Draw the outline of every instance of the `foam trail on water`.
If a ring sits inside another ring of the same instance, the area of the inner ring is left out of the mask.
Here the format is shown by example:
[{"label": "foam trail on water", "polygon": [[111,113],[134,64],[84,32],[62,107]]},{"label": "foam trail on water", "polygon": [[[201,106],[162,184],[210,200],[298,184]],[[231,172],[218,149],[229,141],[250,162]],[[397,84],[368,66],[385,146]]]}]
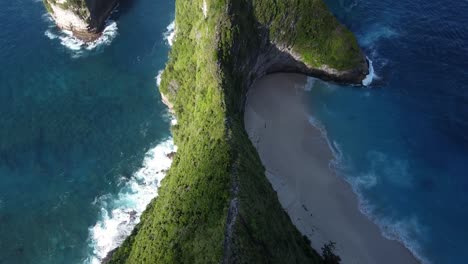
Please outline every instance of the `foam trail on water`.
[{"label": "foam trail on water", "polygon": [[332,153],[334,158],[333,159],[330,163],[329,165],[332,169],[337,166],[337,164],[343,163],[343,154],[340,146],[337,142],[333,141],[333,142],[330,141],[326,130],[325,127],[319,120],[312,116],[309,116],[308,119],[309,123],[314,127],[319,130],[322,136],[328,144],[329,148]]},{"label": "foam trail on water", "polygon": [[141,215],[153,198],[157,197],[159,188],[162,180],[165,176],[167,171],[170,167],[172,162],[170,154],[175,152],[177,149],[173,142],[172,138],[169,138],[147,152],[143,161],[142,168],[137,171],[129,180],[124,183],[123,187],[117,195],[105,195],[96,199],[94,203],[101,207],[100,220],[93,226],[89,228],[89,242],[92,249],[92,255],[86,259],[85,263],[96,264],[100,263],[107,255],[111,251],[119,246],[131,233],[136,224],[140,222]]},{"label": "foam trail on water", "polygon": [[174,21],[166,27],[167,31],[162,35],[164,35],[164,39],[167,41],[170,46],[172,46],[175,40],[176,36],[176,28],[175,21]]},{"label": "foam trail on water", "polygon": [[317,79],[312,77],[307,77],[307,82],[305,86],[304,85],[304,90],[307,92],[311,91]]},{"label": "foam trail on water", "polygon": [[164,71],[165,70],[160,70],[158,73],[157,77],[156,78],[156,82],[158,87],[160,87],[162,75]]},{"label": "foam trail on water", "polygon": [[102,33],[101,37],[94,41],[85,45],[86,50],[91,50],[103,45],[110,45],[113,40],[117,35],[118,33],[118,29],[117,24],[115,21],[109,20],[106,25],[105,29]]},{"label": "foam trail on water", "polygon": [[373,62],[368,58],[367,59],[369,63],[369,72],[365,79],[362,82],[363,85],[365,86],[369,86],[372,82],[374,80],[375,74],[373,66]]},{"label": "foam trail on water", "polygon": [[59,39],[61,44],[71,52],[73,58],[78,58],[92,51],[100,51],[102,47],[110,45],[115,38],[118,34],[118,29],[116,21],[108,20],[106,23],[105,29],[103,30],[102,34],[99,38],[92,42],[85,42],[73,36],[73,32],[66,30],[60,30],[56,27],[52,18],[47,14],[42,18],[50,23],[49,28],[43,34],[50,39],[53,40]]},{"label": "foam trail on water", "polygon": [[[310,124],[320,131],[328,144],[333,155],[333,159],[328,166],[344,178],[350,185],[358,198],[359,204],[359,210],[376,224],[385,238],[398,241],[411,251],[414,256],[424,264],[428,264],[432,263],[420,253],[422,249],[415,238],[421,238],[426,233],[416,217],[411,217],[403,219],[393,219],[385,217],[377,217],[375,213],[377,209],[364,197],[363,192],[370,189],[379,184],[379,179],[374,169],[365,174],[354,177],[349,176],[350,160],[345,158],[340,145],[335,141],[330,141],[325,127],[316,117],[309,116],[308,120]],[[401,168],[404,163],[400,161],[390,162],[385,154],[380,153],[371,155],[372,163],[377,162],[378,167],[383,164],[387,164],[391,167],[386,169],[386,171],[395,171],[396,175],[402,174]],[[407,180],[411,177],[405,172],[405,176],[398,177]],[[392,172],[391,179],[394,181],[400,179],[394,179],[395,177]],[[397,184],[403,185],[408,184],[404,181]],[[403,167],[403,171],[407,170]]]}]

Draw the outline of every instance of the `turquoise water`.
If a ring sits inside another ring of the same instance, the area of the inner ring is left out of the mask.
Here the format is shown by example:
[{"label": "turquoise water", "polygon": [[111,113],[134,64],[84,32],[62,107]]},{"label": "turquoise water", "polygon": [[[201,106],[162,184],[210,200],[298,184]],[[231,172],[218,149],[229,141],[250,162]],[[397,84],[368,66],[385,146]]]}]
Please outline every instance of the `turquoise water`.
[{"label": "turquoise water", "polygon": [[124,1],[110,23],[104,39],[93,47],[83,47],[55,29],[45,13],[42,2],[28,1],[0,1],[0,20],[3,26],[0,35],[0,263],[78,263],[95,261],[118,242],[134,223],[148,197],[156,195],[156,186],[163,176],[160,171],[171,164],[164,154],[173,150],[169,130],[170,117],[162,104],[157,90],[155,77],[164,66],[169,47],[164,37],[167,27],[174,19],[174,1],[146,0]]},{"label": "turquoise water", "polygon": [[[165,155],[174,150],[169,133],[170,116],[160,101],[155,78],[164,65],[169,47],[163,36],[173,19],[174,2],[144,0],[124,1],[109,23],[104,37],[97,45],[84,46],[53,28],[40,1],[1,1],[0,6],[0,63],[0,263],[85,263],[98,261],[129,232],[149,199],[157,194],[157,187],[171,161]],[[468,64],[468,1],[428,1],[326,0],[334,13],[357,34],[359,41],[374,64],[376,75],[372,88],[362,89],[339,86],[316,81],[310,92],[312,123],[323,126],[336,155],[336,167],[361,197],[361,209],[380,225],[385,235],[403,242],[426,263],[465,263],[467,258],[468,212]]]},{"label": "turquoise water", "polygon": [[309,92],[313,123],[323,125],[336,155],[336,167],[351,184],[361,199],[361,209],[377,223],[387,237],[400,240],[408,247],[425,263],[466,263],[468,258],[468,239],[468,148],[468,9],[468,1],[428,1],[416,0],[388,1],[366,0],[340,1],[326,0],[334,13],[357,34],[360,43],[374,64],[376,78],[371,88],[361,89],[350,87],[342,87],[317,81]]}]

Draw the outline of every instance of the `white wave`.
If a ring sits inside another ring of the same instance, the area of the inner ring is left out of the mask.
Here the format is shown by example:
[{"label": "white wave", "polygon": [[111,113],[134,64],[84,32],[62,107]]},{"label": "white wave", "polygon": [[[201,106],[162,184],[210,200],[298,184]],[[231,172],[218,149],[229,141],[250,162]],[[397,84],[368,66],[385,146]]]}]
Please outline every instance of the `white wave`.
[{"label": "white wave", "polygon": [[158,73],[157,77],[156,78],[156,82],[158,87],[160,87],[162,75],[164,71],[165,70],[160,70]]},{"label": "white wave", "polygon": [[325,128],[321,122],[313,116],[309,116],[308,119],[309,123],[316,128],[321,132],[323,136],[326,136],[327,134]]},{"label": "white wave", "polygon": [[418,259],[425,264],[431,263],[421,254],[422,249],[418,241],[420,239],[424,239],[425,229],[419,222],[415,216],[401,218],[403,217],[397,217],[376,215],[379,209],[363,196],[365,191],[370,189],[379,184],[385,184],[385,181],[390,182],[399,186],[404,187],[410,186],[412,177],[409,173],[409,166],[407,162],[399,160],[392,161],[383,153],[375,151],[370,151],[368,157],[371,167],[369,172],[352,177],[349,169],[342,169],[346,166],[341,165],[336,167],[341,171],[337,172],[345,177],[344,178],[350,185],[358,198],[359,204],[359,210],[376,224],[379,228],[383,236],[388,239],[397,241],[401,243]]},{"label": "white wave", "polygon": [[311,77],[307,77],[307,82],[305,86],[304,85],[304,90],[308,92],[311,91],[314,86],[314,85],[317,80],[316,78]]},{"label": "white wave", "polygon": [[114,40],[118,33],[118,29],[117,24],[115,21],[109,20],[106,24],[105,28],[103,31],[101,36],[96,40],[90,43],[85,43],[85,48],[88,50],[92,50],[100,46],[106,45],[110,45],[113,40]]},{"label": "white wave", "polygon": [[329,165],[330,169],[334,170],[336,168],[342,164],[344,164],[344,158],[343,153],[341,149],[341,146],[335,141],[331,142],[329,138],[325,127],[319,120],[312,116],[309,116],[308,119],[309,123],[313,126],[320,131],[321,135],[325,140],[326,141],[331,152],[332,152],[333,160],[330,161]]},{"label": "white wave", "polygon": [[53,31],[50,30],[46,30],[44,34],[50,39],[52,40],[58,38],[58,36],[51,32]]},{"label": "white wave", "polygon": [[100,219],[94,226],[89,228],[89,242],[92,249],[92,254],[84,263],[100,263],[103,258],[111,251],[119,246],[131,233],[135,225],[139,223],[141,215],[153,198],[157,197],[161,182],[170,166],[172,161],[168,154],[175,152],[177,148],[174,144],[172,139],[170,138],[148,151],[145,156],[142,167],[135,173],[131,179],[124,183],[123,187],[116,197],[112,195],[105,195],[96,199],[94,203],[101,207],[101,214]]},{"label": "white wave", "polygon": [[174,20],[172,23],[167,26],[167,30],[163,35],[165,40],[167,41],[168,45],[172,46],[175,40],[176,36],[176,25]]},{"label": "white wave", "polygon": [[418,219],[414,216],[405,219],[393,220],[388,218],[378,219],[374,220],[380,228],[383,236],[391,240],[395,240],[401,242],[404,246],[410,250],[415,257],[419,259],[422,263],[427,264],[432,263],[420,253],[422,249],[420,245],[415,238],[423,238],[427,232],[425,231],[423,226],[419,223]]},{"label": "white wave", "polygon": [[82,56],[92,51],[99,51],[102,47],[110,45],[115,38],[118,34],[118,30],[117,23],[111,20],[108,20],[102,34],[99,38],[92,42],[85,42],[73,36],[73,32],[66,30],[58,30],[49,14],[47,14],[43,17],[45,18],[50,22],[49,28],[43,34],[52,40],[56,39],[60,40],[60,44],[70,51],[72,55],[72,58],[77,58]]},{"label": "white wave", "polygon": [[61,39],[61,44],[69,49],[73,51],[81,51],[82,47],[86,44],[84,42],[74,37],[72,32],[67,30],[63,30],[64,35],[59,36],[60,41]]},{"label": "white wave", "polygon": [[431,262],[420,253],[422,249],[416,238],[420,239],[424,238],[426,232],[423,227],[415,216],[408,217],[404,219],[394,219],[391,217],[377,217],[375,213],[377,208],[370,203],[359,189],[363,186],[359,185],[363,183],[366,185],[369,184],[374,184],[375,175],[367,175],[369,182],[364,182],[360,180],[354,181],[347,177],[346,178],[347,182],[351,185],[354,192],[357,195],[359,203],[359,211],[366,216],[378,226],[382,235],[383,236],[388,239],[397,241],[403,244],[422,264],[430,264]]},{"label": "white wave", "polygon": [[369,63],[369,72],[365,79],[362,82],[363,85],[365,86],[369,86],[372,82],[374,80],[375,74],[372,59],[371,61],[368,57],[367,59]]},{"label": "white wave", "polygon": [[358,192],[363,189],[369,189],[377,185],[378,181],[378,180],[375,174],[371,173],[367,173],[369,174],[362,175],[358,177],[353,181],[352,185],[354,185],[352,189],[359,190]]},{"label": "white wave", "polygon": [[330,169],[334,170],[346,180],[350,185],[357,197],[359,202],[359,210],[370,219],[377,224],[380,229],[383,236],[389,239],[398,241],[411,251],[413,255],[417,258],[424,264],[431,264],[420,252],[422,250],[416,238],[422,238],[426,233],[423,226],[419,223],[416,217],[411,217],[404,219],[399,219],[393,220],[389,218],[376,217],[376,209],[363,195],[363,190],[370,189],[378,184],[379,180],[376,173],[376,167],[380,167],[386,164],[387,166],[383,172],[388,180],[403,187],[408,186],[411,182],[411,178],[408,171],[408,166],[407,162],[401,161],[389,162],[387,157],[379,152],[370,152],[369,157],[371,159],[372,167],[370,172],[358,177],[349,177],[349,173],[351,167],[350,160],[345,160],[343,152],[340,145],[335,141],[331,144],[324,125],[319,120],[312,116],[308,116],[309,123],[319,130],[327,142],[334,158],[329,164]]}]

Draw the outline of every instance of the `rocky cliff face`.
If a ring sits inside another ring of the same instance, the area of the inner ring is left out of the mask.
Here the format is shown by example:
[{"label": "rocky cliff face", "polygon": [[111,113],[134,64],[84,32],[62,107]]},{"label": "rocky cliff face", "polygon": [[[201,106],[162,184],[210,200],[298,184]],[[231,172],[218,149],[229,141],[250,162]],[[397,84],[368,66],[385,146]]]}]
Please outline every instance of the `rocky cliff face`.
[{"label": "rocky cliff face", "polygon": [[55,21],[58,27],[64,30],[67,30],[72,32],[74,36],[84,41],[89,42],[98,38],[104,28],[106,19],[108,18],[111,12],[117,4],[119,0],[43,0],[44,5]]},{"label": "rocky cliff face", "polygon": [[176,0],[176,38],[160,83],[160,90],[166,101],[170,102],[178,122],[172,130],[178,150],[171,167],[159,190],[159,197],[149,205],[131,236],[113,254],[109,263],[323,263],[323,259],[310,246],[293,225],[279,203],[276,195],[266,177],[262,164],[243,127],[243,111],[246,94],[251,84],[264,75],[275,72],[296,72],[338,82],[360,85],[368,71],[368,66],[353,34],[337,21],[321,0]]}]

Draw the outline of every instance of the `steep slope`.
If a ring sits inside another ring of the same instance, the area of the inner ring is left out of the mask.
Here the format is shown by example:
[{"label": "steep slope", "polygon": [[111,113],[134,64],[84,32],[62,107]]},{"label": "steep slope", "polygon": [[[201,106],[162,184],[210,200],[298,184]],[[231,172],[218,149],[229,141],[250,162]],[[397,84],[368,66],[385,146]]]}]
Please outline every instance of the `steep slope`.
[{"label": "steep slope", "polygon": [[112,254],[111,263],[322,263],[322,259],[309,245],[292,224],[288,216],[281,207],[276,195],[265,176],[263,167],[243,128],[243,108],[247,89],[257,79],[266,74],[280,71],[299,72],[334,81],[359,84],[367,73],[367,64],[352,34],[335,20],[321,0],[294,0],[286,1],[264,0],[176,0],[176,14],[177,36],[164,72],[160,89],[165,98],[172,104],[178,123],[172,130],[178,149],[171,168],[162,184],[158,197],[150,204],[132,235]]},{"label": "steep slope", "polygon": [[64,30],[67,30],[72,32],[74,36],[84,41],[92,41],[98,38],[104,27],[106,19],[108,18],[111,12],[117,4],[119,0],[43,0],[44,5],[55,21],[58,27]]}]

